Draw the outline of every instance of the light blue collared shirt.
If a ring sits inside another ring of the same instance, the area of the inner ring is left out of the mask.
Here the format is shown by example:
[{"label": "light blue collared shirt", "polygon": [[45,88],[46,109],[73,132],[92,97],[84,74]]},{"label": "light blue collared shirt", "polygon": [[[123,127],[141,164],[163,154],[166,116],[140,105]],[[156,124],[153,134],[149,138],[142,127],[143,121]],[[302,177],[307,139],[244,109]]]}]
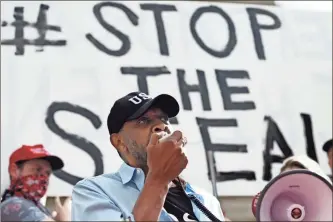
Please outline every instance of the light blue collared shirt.
[{"label": "light blue collared shirt", "polygon": [[[124,163],[116,173],[107,174],[85,179],[77,183],[73,189],[72,198],[72,221],[120,221],[129,218],[133,221],[135,221],[132,212],[134,206],[143,188],[145,176],[143,171],[140,169],[131,167]],[[224,221],[224,217],[218,200],[212,195],[202,190],[193,187],[188,183],[186,183],[185,190],[186,194],[196,196],[216,217],[222,221]],[[195,215],[199,221],[209,221],[209,219],[192,203],[193,210]],[[173,221],[172,217],[167,212],[163,208],[158,221]]]}]

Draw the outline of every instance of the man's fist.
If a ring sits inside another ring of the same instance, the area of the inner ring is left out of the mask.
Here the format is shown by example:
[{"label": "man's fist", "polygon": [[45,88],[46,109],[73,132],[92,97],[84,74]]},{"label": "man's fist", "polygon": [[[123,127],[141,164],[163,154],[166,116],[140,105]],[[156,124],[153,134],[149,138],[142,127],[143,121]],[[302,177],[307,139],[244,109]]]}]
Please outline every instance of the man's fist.
[{"label": "man's fist", "polygon": [[180,131],[175,131],[170,135],[166,137],[161,139],[158,134],[153,134],[147,147],[147,153],[149,172],[147,174],[156,180],[164,184],[167,184],[177,177],[186,167],[188,163],[187,157],[185,155],[182,149],[182,147],[186,145],[186,139]]}]

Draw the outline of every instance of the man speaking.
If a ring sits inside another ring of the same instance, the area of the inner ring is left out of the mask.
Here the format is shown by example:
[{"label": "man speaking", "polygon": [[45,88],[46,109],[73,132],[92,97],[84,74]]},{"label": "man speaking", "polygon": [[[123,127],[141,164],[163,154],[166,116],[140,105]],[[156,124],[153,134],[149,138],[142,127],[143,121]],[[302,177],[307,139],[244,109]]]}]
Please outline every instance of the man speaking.
[{"label": "man speaking", "polygon": [[180,131],[171,132],[169,118],[174,117],[179,113],[179,103],[171,96],[164,94],[160,95],[153,99],[141,92],[132,92],[116,101],[111,109],[107,121],[111,144],[115,147],[124,162],[117,172],[98,176],[83,180],[77,183],[73,190],[72,199],[72,221],[119,221],[123,220],[134,221],[224,221],[224,217],[218,200],[212,195],[194,187],[179,177],[180,173],[186,168],[188,161],[182,149],[186,144],[186,139]]}]

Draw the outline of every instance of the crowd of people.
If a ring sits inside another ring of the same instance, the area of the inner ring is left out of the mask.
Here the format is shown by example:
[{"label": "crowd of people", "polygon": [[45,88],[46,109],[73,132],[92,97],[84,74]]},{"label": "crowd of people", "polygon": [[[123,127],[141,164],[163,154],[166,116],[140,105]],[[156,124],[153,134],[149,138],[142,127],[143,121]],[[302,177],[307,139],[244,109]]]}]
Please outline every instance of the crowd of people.
[{"label": "crowd of people", "polygon": [[[141,92],[132,92],[117,100],[110,111],[107,121],[110,143],[117,151],[124,162],[118,171],[85,179],[76,184],[73,190],[71,207],[69,198],[62,204],[59,198],[55,198],[55,212],[51,212],[39,202],[45,194],[49,184],[49,179],[53,171],[63,168],[64,164],[60,158],[51,154],[41,145],[25,145],[14,151],[10,157],[8,170],[10,177],[10,185],[2,195],[1,204],[1,221],[125,221],[230,221],[224,213],[218,200],[211,194],[191,184],[179,175],[186,167],[189,161],[182,149],[188,143],[185,135],[180,131],[171,131],[168,120],[179,113],[179,104],[173,97],[163,94],[153,98]],[[314,172],[331,183],[331,179],[324,173],[316,162],[306,156],[291,156],[284,161],[281,168],[281,173],[289,170],[304,169]],[[332,170],[333,158],[333,149],[332,138],[323,145],[323,149],[327,154],[329,166]]]}]

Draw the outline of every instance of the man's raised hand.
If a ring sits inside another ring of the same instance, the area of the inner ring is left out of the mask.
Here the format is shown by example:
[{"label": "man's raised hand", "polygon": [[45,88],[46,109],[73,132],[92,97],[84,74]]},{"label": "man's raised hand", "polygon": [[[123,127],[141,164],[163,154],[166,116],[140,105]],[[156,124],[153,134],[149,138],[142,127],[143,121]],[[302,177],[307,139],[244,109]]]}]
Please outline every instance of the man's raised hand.
[{"label": "man's raised hand", "polygon": [[147,176],[158,182],[163,184],[167,184],[177,177],[186,167],[188,163],[188,160],[183,151],[182,148],[186,143],[186,139],[180,131],[175,131],[170,135],[161,139],[159,134],[154,134],[151,136],[150,141],[147,147],[147,158],[149,170]]}]

